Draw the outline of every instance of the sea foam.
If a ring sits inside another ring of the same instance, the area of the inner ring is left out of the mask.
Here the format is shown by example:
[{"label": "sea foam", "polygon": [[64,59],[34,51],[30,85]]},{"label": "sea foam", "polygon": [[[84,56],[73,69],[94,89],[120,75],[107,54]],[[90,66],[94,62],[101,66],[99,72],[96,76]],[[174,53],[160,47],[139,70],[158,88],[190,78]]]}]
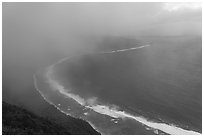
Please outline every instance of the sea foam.
[{"label": "sea foam", "polygon": [[[169,125],[165,123],[159,123],[147,120],[146,118],[139,116],[135,116],[124,111],[121,111],[115,108],[105,105],[97,104],[97,98],[95,97],[85,99],[71,92],[71,90],[65,89],[58,81],[54,79],[53,71],[53,67],[58,64],[65,60],[67,60],[67,58],[65,58],[50,66],[47,70],[46,75],[47,81],[52,89],[59,92],[63,95],[67,97],[71,98],[81,105],[94,111],[98,113],[102,114],[115,118],[120,118],[122,119],[129,118],[137,121],[144,125],[148,126],[151,130],[151,128],[155,129],[155,131],[160,130],[166,133],[174,135],[200,135],[200,133],[194,131],[183,129],[179,127],[173,125]],[[117,50],[109,52],[104,52],[106,53],[110,53],[121,52],[130,50],[134,50],[146,47],[150,46],[149,45],[145,45],[143,46],[127,49]],[[41,95],[43,96],[43,94],[41,91]],[[50,102],[49,102],[49,103],[53,104]],[[57,107],[58,109],[60,108],[58,107]]]}]

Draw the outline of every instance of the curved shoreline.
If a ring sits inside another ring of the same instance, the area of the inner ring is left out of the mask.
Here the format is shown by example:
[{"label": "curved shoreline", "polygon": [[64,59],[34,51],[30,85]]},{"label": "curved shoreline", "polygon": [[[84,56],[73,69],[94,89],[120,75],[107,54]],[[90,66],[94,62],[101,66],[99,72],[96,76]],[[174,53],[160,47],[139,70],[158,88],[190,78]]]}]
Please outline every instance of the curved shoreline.
[{"label": "curved shoreline", "polygon": [[[70,92],[57,82],[50,77],[52,73],[53,72],[51,72],[54,66],[68,59],[68,57],[66,58],[60,59],[60,60],[48,67],[48,72],[46,72],[46,76],[50,85],[53,88],[62,94],[69,97],[73,99],[78,103],[83,106],[87,108],[89,108],[101,114],[107,115],[114,118],[128,118],[133,119],[147,126],[156,130],[160,130],[166,133],[171,134],[179,135],[179,134],[183,135],[187,135],[191,134],[196,135],[200,135],[200,133],[190,130],[186,130],[179,127],[173,125],[169,125],[164,123],[158,123],[149,121],[142,117],[134,116],[125,112],[110,108],[109,106],[99,105],[94,102],[96,104],[89,104],[88,100],[86,100],[82,98],[78,95],[76,95]],[[151,45],[143,45],[143,46],[127,49],[119,50],[108,52],[101,52],[104,53],[109,53],[122,52],[132,50],[134,50],[146,47]],[[36,88],[45,100],[50,104],[56,107],[60,112],[65,113],[65,114],[70,116],[70,115],[63,111],[51,102],[46,100],[46,96],[45,98],[39,89],[37,89],[37,85],[34,86],[36,87]],[[96,131],[98,131],[98,129],[91,124],[86,120]],[[34,75],[34,79],[36,80],[35,77]],[[35,82],[36,85],[36,81]]]},{"label": "curved shoreline", "polygon": [[[43,98],[43,99],[51,105],[53,106],[62,113],[71,117],[75,118],[76,117],[74,117],[71,115],[63,111],[56,105],[47,99],[43,94],[38,88],[37,86],[35,74],[33,76],[34,82],[34,86],[35,88]],[[102,135],[104,134],[100,131],[90,122],[81,118],[76,118],[77,119],[78,119],[82,120],[86,122],[96,131]]]}]

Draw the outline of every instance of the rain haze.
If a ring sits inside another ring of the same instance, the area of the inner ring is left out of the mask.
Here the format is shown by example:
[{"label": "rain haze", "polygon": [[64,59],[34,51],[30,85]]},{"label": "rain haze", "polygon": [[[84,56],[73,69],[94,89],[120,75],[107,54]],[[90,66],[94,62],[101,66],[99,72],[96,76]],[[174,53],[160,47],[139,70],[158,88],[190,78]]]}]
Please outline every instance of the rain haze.
[{"label": "rain haze", "polygon": [[[57,108],[60,111],[72,117],[86,121],[97,131],[101,134],[202,134],[202,34],[202,3],[163,3],[159,2],[111,3],[24,3],[4,2],[2,5],[2,100],[10,104],[19,106],[38,115],[43,117],[47,110],[47,104]],[[50,117],[47,113],[46,117]]]}]

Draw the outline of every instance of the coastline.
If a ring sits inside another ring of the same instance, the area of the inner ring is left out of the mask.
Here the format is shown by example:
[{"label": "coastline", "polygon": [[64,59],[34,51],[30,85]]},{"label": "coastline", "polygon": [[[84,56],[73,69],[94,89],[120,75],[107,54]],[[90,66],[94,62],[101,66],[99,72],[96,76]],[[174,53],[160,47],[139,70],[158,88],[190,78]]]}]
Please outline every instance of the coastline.
[{"label": "coastline", "polygon": [[35,88],[45,101],[50,105],[54,107],[62,113],[71,117],[74,118],[82,120],[86,122],[96,131],[102,135],[102,133],[98,130],[100,129],[98,129],[94,126],[95,125],[90,122],[81,118],[78,118],[74,117],[71,115],[63,111],[57,106],[46,98],[38,88],[37,86],[35,74],[33,76],[34,82],[34,86]]},{"label": "coastline", "polygon": [[[143,124],[154,130],[160,130],[166,133],[171,134],[177,134],[175,135],[182,134],[180,135],[189,134],[200,134],[200,133],[190,130],[186,130],[176,126],[172,124],[161,123],[157,123],[152,121],[150,121],[142,117],[136,116],[134,116],[126,112],[117,110],[118,109],[112,109],[111,107],[103,105],[98,105],[94,100],[93,104],[89,104],[89,101],[82,98],[78,95],[68,92],[66,92],[67,90],[61,85],[56,81],[49,77],[51,76],[50,73],[52,74],[52,70],[54,66],[70,58],[67,58],[69,57],[61,59],[60,60],[48,67],[48,72],[46,72],[46,77],[47,75],[48,82],[52,88],[65,96],[67,96],[71,98],[77,102],[79,104],[96,112],[100,114],[102,114],[115,118],[121,118],[121,119],[125,118],[129,118],[137,121],[138,122]],[[56,108],[61,112],[67,115],[71,116],[71,115],[63,111],[56,105],[47,99],[39,89],[37,88],[35,75],[34,74],[35,87],[44,99],[47,102],[52,105]],[[150,45],[144,45],[144,46],[133,48],[108,52],[102,52],[105,53],[109,53],[120,52],[142,48],[149,46]],[[94,125],[94,124],[86,120],[82,119],[83,120],[87,122],[98,132],[102,134],[104,134],[98,130]],[[82,118],[77,118],[80,119]]]}]

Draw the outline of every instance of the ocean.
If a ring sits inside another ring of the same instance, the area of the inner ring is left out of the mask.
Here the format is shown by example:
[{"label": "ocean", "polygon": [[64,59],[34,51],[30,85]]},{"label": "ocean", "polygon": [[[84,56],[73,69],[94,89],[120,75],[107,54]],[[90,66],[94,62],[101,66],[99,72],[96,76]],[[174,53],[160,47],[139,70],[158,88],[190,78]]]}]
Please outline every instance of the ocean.
[{"label": "ocean", "polygon": [[50,66],[37,72],[34,76],[35,87],[46,101],[54,106],[63,113],[74,117],[83,119],[87,121],[98,131],[102,134],[123,134],[127,135],[140,134],[174,134],[178,135],[193,134],[201,134],[202,128],[202,43],[200,38],[183,38],[167,37],[160,40],[153,40],[148,44],[114,50],[104,51],[64,58]]}]

